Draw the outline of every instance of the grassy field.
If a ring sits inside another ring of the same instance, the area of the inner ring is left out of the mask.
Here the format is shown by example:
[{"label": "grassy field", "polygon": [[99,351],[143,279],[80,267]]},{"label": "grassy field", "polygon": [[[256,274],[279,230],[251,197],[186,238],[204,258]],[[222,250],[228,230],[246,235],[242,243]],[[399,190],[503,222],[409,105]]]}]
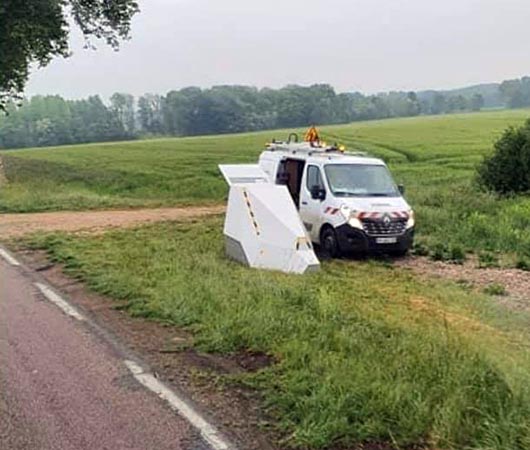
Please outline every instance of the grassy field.
[{"label": "grassy field", "polygon": [[[57,234],[32,237],[25,245],[47,250],[53,260],[63,263],[70,274],[86,282],[92,289],[126,303],[129,313],[170,323],[191,330],[198,350],[226,354],[244,350],[267,353],[276,363],[235,380],[261,391],[277,432],[284,438],[280,448],[356,448],[363,443],[383,443],[400,450],[416,444],[434,449],[501,450],[530,450],[530,315],[502,308],[493,298],[500,290],[480,294],[454,282],[420,280],[408,272],[380,261],[324,261],[321,272],[302,277],[251,270],[226,260],[222,250],[221,217],[188,223],[161,224],[91,236]],[[466,251],[474,251],[486,263],[526,264],[530,259],[530,197],[499,199],[480,191],[474,183],[474,168],[506,126],[523,122],[530,111],[508,111],[363,123],[323,128],[324,137],[386,158],[398,182],[406,183],[408,198],[418,213],[419,251],[428,250],[434,258],[459,259]],[[3,152],[9,184],[0,191],[0,211],[25,211],[222,202],[228,191],[216,168],[217,163],[254,161],[266,140],[285,131],[228,136],[176,139]]]},{"label": "grassy field", "polygon": [[411,444],[421,444],[433,449],[530,450],[530,352],[528,348],[530,316],[514,315],[497,305],[489,295],[472,293],[460,285],[439,281],[420,281],[410,273],[376,261],[361,263],[346,261],[323,262],[322,271],[304,277],[252,270],[226,260],[222,249],[221,218],[191,223],[158,224],[133,230],[115,231],[95,236],[52,235],[32,238],[30,246],[47,250],[53,260],[64,263],[68,272],[99,292],[125,302],[131,314],[169,322],[192,331],[197,349],[225,354],[244,349],[272,355],[276,363],[259,372],[242,376],[238,381],[264,392],[265,407],[275,420],[274,425],[284,440],[280,448],[358,448],[359,443],[388,443],[388,448],[405,449]]},{"label": "grassy field", "polygon": [[[498,199],[479,190],[474,184],[474,167],[491,150],[493,141],[507,126],[521,124],[530,114],[529,110],[515,110],[370,122],[322,128],[324,138],[344,143],[351,149],[365,150],[382,157],[389,162],[397,180],[406,184],[408,198],[418,213],[419,251],[426,249],[441,258],[450,259],[473,250],[489,262],[530,267],[530,198]],[[217,169],[218,162],[254,162],[265,142],[274,136],[285,137],[287,131],[277,131],[225,136],[157,140],[3,152],[9,185],[0,189],[0,212],[25,212],[32,211],[215,203],[223,201],[228,190]]]}]

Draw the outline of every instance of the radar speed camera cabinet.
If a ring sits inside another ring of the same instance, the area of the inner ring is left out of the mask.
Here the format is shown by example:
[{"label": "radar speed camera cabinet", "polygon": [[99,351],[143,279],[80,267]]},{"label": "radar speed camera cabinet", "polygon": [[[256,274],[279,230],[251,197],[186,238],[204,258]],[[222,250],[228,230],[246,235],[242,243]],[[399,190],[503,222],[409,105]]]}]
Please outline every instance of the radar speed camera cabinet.
[{"label": "radar speed camera cabinet", "polygon": [[270,183],[266,174],[256,165],[219,165],[220,169],[230,187],[224,230],[226,252],[229,257],[251,267],[283,271],[289,273],[304,273],[318,269],[320,265],[309,237],[301,221],[297,210],[286,187]]}]

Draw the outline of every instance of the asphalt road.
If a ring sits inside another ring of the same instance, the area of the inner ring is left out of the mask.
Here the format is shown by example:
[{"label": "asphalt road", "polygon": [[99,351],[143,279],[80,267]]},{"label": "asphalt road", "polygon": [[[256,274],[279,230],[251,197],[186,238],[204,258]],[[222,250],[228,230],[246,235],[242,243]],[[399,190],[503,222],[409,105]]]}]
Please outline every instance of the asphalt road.
[{"label": "asphalt road", "polygon": [[138,384],[123,363],[123,359],[115,348],[92,332],[88,326],[68,316],[44,298],[23,271],[10,266],[0,259],[0,450],[126,450],[206,449],[189,424],[161,400]]}]

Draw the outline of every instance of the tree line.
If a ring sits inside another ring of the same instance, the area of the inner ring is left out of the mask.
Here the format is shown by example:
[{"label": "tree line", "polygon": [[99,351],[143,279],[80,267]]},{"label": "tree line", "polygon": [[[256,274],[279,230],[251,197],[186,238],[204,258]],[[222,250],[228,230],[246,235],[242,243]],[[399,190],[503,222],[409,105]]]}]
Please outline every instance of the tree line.
[{"label": "tree line", "polygon": [[521,79],[507,80],[502,82],[499,87],[500,92],[505,103],[508,108],[518,108],[525,107],[530,105],[530,77],[522,77]]},{"label": "tree line", "polygon": [[[392,92],[373,95],[364,95],[360,93],[337,93],[330,85],[321,84],[305,87],[292,85],[277,89],[236,86],[218,86],[207,89],[192,87],[170,91],[166,95],[146,94],[136,99],[130,94],[116,93],[105,103],[98,95],[79,100],[66,100],[58,96],[37,96],[23,100],[21,105],[7,105],[7,115],[0,116],[0,148],[15,148],[123,140],[149,136],[186,136],[243,132],[279,128],[304,127],[310,125],[349,123],[355,121],[472,111],[483,109],[484,99],[481,94],[466,95],[452,95],[446,92]],[[514,87],[513,82],[504,82],[499,89],[505,93],[506,106],[523,106],[530,103],[530,78],[522,78]],[[526,89],[529,93],[516,103],[513,99]]]}]

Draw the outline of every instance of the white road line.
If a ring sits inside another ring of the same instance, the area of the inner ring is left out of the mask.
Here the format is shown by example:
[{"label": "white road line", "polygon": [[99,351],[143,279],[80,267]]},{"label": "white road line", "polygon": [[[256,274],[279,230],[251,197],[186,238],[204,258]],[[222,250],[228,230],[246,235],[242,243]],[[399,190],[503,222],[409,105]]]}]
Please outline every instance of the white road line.
[{"label": "white road line", "polygon": [[136,379],[145,387],[155,393],[161,398],[168,402],[170,406],[186,419],[197,429],[208,444],[215,450],[226,450],[235,449],[220,434],[218,430],[207,421],[185,401],[163,383],[158,380],[151,374],[145,372],[137,363],[125,359],[124,363]]},{"label": "white road line", "polygon": [[0,248],[0,256],[8,263],[13,266],[20,266],[20,263],[12,256],[6,251],[4,249]]},{"label": "white road line", "polygon": [[46,298],[53,303],[58,307],[66,314],[80,321],[84,321],[85,317],[82,315],[73,307],[61,297],[48,287],[44,284],[40,283],[35,283],[35,285]]}]

